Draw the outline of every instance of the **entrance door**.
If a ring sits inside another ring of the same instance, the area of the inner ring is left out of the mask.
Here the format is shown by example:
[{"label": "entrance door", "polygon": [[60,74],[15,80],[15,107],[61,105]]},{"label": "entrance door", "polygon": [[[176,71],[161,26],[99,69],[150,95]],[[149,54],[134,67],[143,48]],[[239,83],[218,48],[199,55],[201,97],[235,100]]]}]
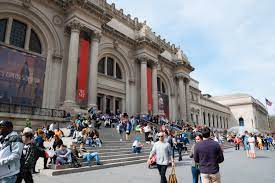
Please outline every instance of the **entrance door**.
[{"label": "entrance door", "polygon": [[108,115],[111,111],[111,99],[110,98],[106,98],[106,112]]}]

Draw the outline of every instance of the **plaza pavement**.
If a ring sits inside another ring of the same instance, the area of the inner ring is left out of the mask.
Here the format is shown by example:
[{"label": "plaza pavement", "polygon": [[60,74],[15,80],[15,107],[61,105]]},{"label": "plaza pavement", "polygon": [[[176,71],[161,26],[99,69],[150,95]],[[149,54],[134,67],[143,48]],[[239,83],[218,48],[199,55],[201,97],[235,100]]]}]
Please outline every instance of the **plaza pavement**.
[{"label": "plaza pavement", "polygon": [[[253,160],[247,158],[243,150],[237,151],[233,149],[227,149],[224,154],[225,160],[221,167],[222,183],[275,183],[275,151],[257,151],[257,159]],[[55,183],[90,183],[88,182],[102,183],[159,183],[159,177],[157,169],[148,169],[146,164],[145,163],[141,164],[133,165],[126,166],[93,171],[52,177],[45,176],[39,175],[35,175],[34,178],[35,182],[40,183],[46,183],[50,182]],[[177,162],[176,172],[179,183],[191,183],[192,181],[191,169],[190,168],[191,161],[186,155],[182,162]],[[167,172],[167,177],[171,170],[170,167]]]}]

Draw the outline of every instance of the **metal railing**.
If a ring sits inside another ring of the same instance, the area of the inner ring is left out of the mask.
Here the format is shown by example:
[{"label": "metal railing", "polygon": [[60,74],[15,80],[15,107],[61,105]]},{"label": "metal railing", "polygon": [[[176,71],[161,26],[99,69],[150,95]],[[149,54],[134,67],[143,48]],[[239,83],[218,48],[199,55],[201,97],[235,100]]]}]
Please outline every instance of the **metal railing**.
[{"label": "metal railing", "polygon": [[16,104],[0,103],[0,112],[8,113],[21,114],[34,115],[51,117],[64,118],[64,117],[66,113],[64,110],[51,109],[45,108],[41,108],[33,106],[20,105]]}]

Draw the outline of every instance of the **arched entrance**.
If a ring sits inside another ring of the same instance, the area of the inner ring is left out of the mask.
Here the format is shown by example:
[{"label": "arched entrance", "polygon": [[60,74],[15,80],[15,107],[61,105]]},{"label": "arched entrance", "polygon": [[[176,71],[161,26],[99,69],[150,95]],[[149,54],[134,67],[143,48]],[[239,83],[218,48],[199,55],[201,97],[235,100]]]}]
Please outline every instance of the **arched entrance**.
[{"label": "arched entrance", "polygon": [[164,115],[169,119],[169,97],[168,93],[167,88],[164,81],[159,77],[157,77],[157,82],[158,96],[158,100],[159,114]]},{"label": "arched entrance", "polygon": [[244,120],[241,116],[239,119],[239,126],[244,126]]}]

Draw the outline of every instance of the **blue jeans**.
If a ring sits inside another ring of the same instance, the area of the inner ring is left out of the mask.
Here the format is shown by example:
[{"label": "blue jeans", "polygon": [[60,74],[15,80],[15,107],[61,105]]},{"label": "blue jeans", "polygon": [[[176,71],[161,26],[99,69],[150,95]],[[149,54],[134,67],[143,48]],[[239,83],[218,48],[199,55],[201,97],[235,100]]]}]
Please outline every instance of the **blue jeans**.
[{"label": "blue jeans", "polygon": [[[200,176],[199,177],[200,173],[199,169],[194,166],[191,167],[191,168],[193,179],[193,183],[198,183],[198,180]],[[201,183],[201,179],[200,177],[200,181]]]},{"label": "blue jeans", "polygon": [[89,164],[90,164],[92,159],[95,158],[97,163],[101,162],[100,161],[100,160],[99,156],[97,152],[93,152],[95,153],[88,153],[83,155],[83,159],[86,159]]},{"label": "blue jeans", "polygon": [[141,153],[141,147],[133,147],[132,150],[133,153]]},{"label": "blue jeans", "polygon": [[12,175],[14,176],[11,176],[0,179],[0,183],[15,183],[17,178],[17,175]]}]

